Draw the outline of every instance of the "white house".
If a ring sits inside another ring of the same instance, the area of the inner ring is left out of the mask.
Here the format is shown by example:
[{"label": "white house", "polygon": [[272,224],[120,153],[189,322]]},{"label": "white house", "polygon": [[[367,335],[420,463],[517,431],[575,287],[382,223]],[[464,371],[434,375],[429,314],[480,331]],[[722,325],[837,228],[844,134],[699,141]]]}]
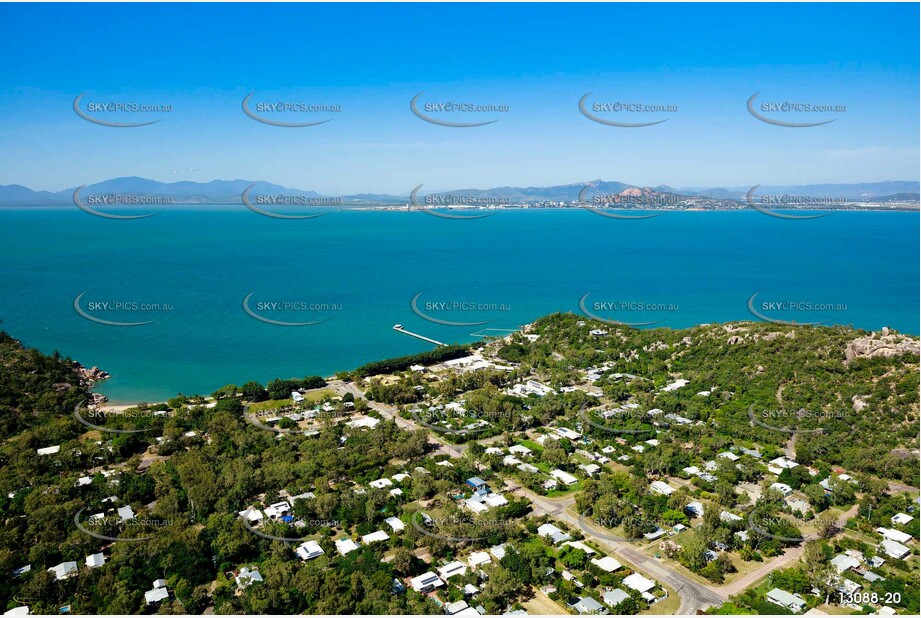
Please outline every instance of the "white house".
[{"label": "white house", "polygon": [[444,586],[444,583],[438,576],[431,572],[428,572],[411,579],[411,586],[416,592],[425,593],[429,592],[435,588]]},{"label": "white house", "polygon": [[691,513],[696,517],[702,517],[704,513],[704,507],[702,503],[698,501],[694,501],[689,503],[685,506],[685,510]]},{"label": "white house", "polygon": [[606,604],[613,608],[617,606],[624,601],[630,598],[629,594],[619,588],[610,591],[606,591],[602,596],[602,598]]},{"label": "white house", "polygon": [[239,570],[235,580],[239,589],[245,588],[257,582],[262,582],[264,581],[256,566],[251,569],[243,565]]},{"label": "white house", "polygon": [[167,588],[165,587],[155,587],[148,591],[145,591],[145,604],[148,605],[159,603],[169,598],[169,594]]},{"label": "white house", "polygon": [[57,445],[55,446],[41,448],[37,449],[37,455],[45,455],[56,454],[60,451],[61,445]]},{"label": "white house", "polygon": [[634,573],[623,579],[624,585],[642,594],[652,589],[656,586],[656,582],[648,579],[638,573]]},{"label": "white house", "polygon": [[340,539],[335,541],[335,546],[337,550],[341,555],[345,555],[350,552],[358,549],[358,545],[351,539],[345,538],[347,539]]},{"label": "white house", "polygon": [[475,569],[484,564],[487,564],[491,562],[490,555],[486,552],[474,552],[469,556],[467,561],[470,568]]},{"label": "white house", "polygon": [[599,559],[595,558],[591,559],[591,563],[597,566],[604,571],[610,573],[618,570],[623,567],[618,561],[610,556],[605,556]]},{"label": "white house", "polygon": [[786,497],[792,494],[793,490],[789,485],[782,483],[776,482],[772,484],[771,483],[770,488],[779,492],[785,497]]},{"label": "white house", "polygon": [[369,534],[364,535],[361,540],[363,544],[367,545],[371,543],[385,541],[389,540],[389,536],[384,530],[380,530]]},{"label": "white house", "polygon": [[399,532],[405,529],[405,524],[401,520],[396,517],[391,516],[384,521],[392,528],[394,532]]},{"label": "white house", "polygon": [[657,480],[650,483],[649,487],[650,491],[656,494],[663,495],[670,495],[677,490],[666,483],[662,481]]},{"label": "white house", "polygon": [[315,541],[311,540],[305,542],[296,548],[295,552],[297,556],[306,561],[316,558],[325,553],[318,543]]},{"label": "white house", "polygon": [[889,556],[898,559],[902,559],[909,554],[911,549],[895,541],[888,539],[881,541],[878,547]]},{"label": "white house", "polygon": [[778,588],[774,588],[767,593],[766,597],[769,602],[791,610],[797,612],[802,611],[806,605],[806,601],[801,597]]},{"label": "white house", "polygon": [[903,525],[907,524],[912,521],[914,517],[904,513],[899,513],[891,517],[892,524],[897,525]]},{"label": "white house", "polygon": [[467,569],[466,565],[458,561],[453,561],[439,568],[438,571],[440,577],[446,580],[458,575],[463,575],[466,573]]},{"label": "white house", "polygon": [[885,538],[903,544],[908,542],[912,539],[911,535],[898,530],[881,527],[876,529],[877,532],[881,534]]},{"label": "white house", "polygon": [[578,481],[578,479],[572,475],[566,472],[559,469],[555,469],[550,472],[549,475],[565,485],[570,486],[576,484]]},{"label": "white house", "polygon": [[77,573],[77,563],[73,560],[68,562],[64,562],[46,570],[54,574],[56,580],[60,581],[76,575]]},{"label": "white house", "polygon": [[104,565],[106,560],[104,554],[100,552],[101,553],[92,554],[85,557],[85,565],[89,568],[96,568]]}]

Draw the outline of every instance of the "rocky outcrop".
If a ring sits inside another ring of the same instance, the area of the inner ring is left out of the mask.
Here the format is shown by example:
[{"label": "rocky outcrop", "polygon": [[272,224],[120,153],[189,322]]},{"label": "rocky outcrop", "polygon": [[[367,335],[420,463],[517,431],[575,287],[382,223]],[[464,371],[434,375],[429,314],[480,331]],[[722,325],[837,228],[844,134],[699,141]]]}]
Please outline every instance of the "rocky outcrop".
[{"label": "rocky outcrop", "polygon": [[848,343],[845,350],[845,365],[857,359],[866,358],[899,356],[906,354],[918,355],[921,350],[919,346],[919,341],[907,336],[890,332],[888,328],[884,328],[880,333],[872,333],[867,336],[857,338]]},{"label": "rocky outcrop", "polygon": [[95,366],[87,368],[78,363],[74,363],[74,371],[79,378],[79,381],[82,386],[91,387],[97,383],[110,377],[111,375]]}]

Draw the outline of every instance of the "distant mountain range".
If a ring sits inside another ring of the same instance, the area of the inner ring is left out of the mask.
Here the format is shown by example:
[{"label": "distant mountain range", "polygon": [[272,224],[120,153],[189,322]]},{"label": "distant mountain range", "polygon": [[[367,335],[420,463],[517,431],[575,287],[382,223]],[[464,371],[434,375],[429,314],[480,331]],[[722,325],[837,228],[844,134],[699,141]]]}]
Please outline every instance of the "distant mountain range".
[{"label": "distant mountain range", "polygon": [[[343,203],[390,204],[406,204],[410,195],[362,194],[339,196],[324,196],[314,191],[288,188],[263,181],[239,180],[216,180],[203,183],[187,181],[167,183],[136,177],[123,177],[88,185],[81,190],[80,196],[96,195],[127,194],[143,196],[170,198],[173,203],[190,204],[226,204],[241,203],[242,192],[253,184],[252,195],[279,194],[303,197],[339,197]],[[742,201],[751,187],[705,188],[674,188],[664,185],[650,188],[621,182],[596,180],[579,183],[542,187],[498,187],[487,189],[461,189],[443,192],[428,192],[420,189],[419,195],[459,196],[501,198],[513,203],[570,202],[577,200],[584,187],[590,184],[593,194],[615,195],[633,189],[690,197],[732,201]],[[873,183],[794,185],[776,186],[764,185],[758,188],[758,194],[806,195],[816,197],[835,197],[855,200],[894,201],[918,201],[921,185],[918,181],[885,181]],[[48,206],[72,204],[75,188],[56,192],[36,191],[20,185],[0,185],[0,206]]]}]

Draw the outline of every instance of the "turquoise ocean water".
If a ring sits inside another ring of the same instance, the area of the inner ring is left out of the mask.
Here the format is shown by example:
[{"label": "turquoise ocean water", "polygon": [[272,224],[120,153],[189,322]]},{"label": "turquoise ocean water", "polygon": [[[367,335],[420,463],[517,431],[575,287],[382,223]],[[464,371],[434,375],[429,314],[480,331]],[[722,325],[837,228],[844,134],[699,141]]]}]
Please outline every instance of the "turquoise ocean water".
[{"label": "turquoise ocean water", "polygon": [[[751,211],[670,213],[651,219],[628,221],[604,218],[583,210],[505,210],[486,218],[463,221],[442,219],[419,212],[338,212],[314,219],[294,221],[263,217],[237,206],[168,211],[146,219],[121,221],[98,218],[73,209],[1,209],[0,219],[0,327],[30,346],[66,354],[86,365],[97,365],[113,375],[99,390],[116,403],[160,400],[178,392],[207,394],[226,383],[331,373],[373,360],[419,352],[433,346],[392,330],[395,324],[444,342],[471,341],[481,334],[502,334],[551,311],[580,311],[579,300],[588,292],[587,307],[601,317],[631,322],[657,321],[663,326],[684,327],[707,322],[755,319],[746,302],[757,291],[756,309],[771,317],[802,322],[824,320],[874,330],[886,325],[911,334],[919,333],[919,217],[917,213],[843,212],[815,220],[782,220]],[[250,294],[249,309],[273,321],[320,323],[294,327],[265,323],[244,312],[243,299]],[[419,293],[417,309],[436,319],[482,325],[444,325],[424,320],[411,310],[410,301]],[[73,303],[82,294],[77,305],[88,316],[115,322],[152,322],[137,326],[111,326],[80,316]],[[267,303],[293,303],[291,309],[278,309]],[[462,304],[449,312],[437,303]],[[634,303],[617,309],[599,303]],[[831,305],[817,309],[803,303]],[[797,305],[770,305],[785,300]]]}]

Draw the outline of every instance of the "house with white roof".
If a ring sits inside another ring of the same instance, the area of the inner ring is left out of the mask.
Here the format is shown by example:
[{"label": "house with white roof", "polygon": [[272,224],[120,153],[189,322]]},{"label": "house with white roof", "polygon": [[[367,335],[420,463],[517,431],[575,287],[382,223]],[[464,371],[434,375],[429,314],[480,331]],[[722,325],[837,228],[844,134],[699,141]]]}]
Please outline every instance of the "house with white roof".
[{"label": "house with white roof", "polygon": [[364,535],[361,539],[363,544],[367,545],[376,542],[380,542],[389,540],[390,536],[383,530],[379,530],[372,533]]},{"label": "house with white roof", "polygon": [[576,549],[580,549],[588,555],[592,555],[596,553],[594,549],[587,545],[582,541],[568,541],[561,544],[565,547],[572,547]]},{"label": "house with white roof", "polygon": [[691,513],[695,517],[702,517],[704,513],[704,507],[702,503],[698,501],[694,501],[689,503],[684,507],[687,512]]},{"label": "house with white roof", "polygon": [[168,599],[170,594],[165,586],[163,587],[155,587],[148,591],[145,591],[145,605],[151,605],[156,604]]},{"label": "house with white roof", "polygon": [[77,563],[74,561],[68,561],[47,569],[48,571],[52,573],[57,581],[63,580],[73,576],[77,575]]},{"label": "house with white roof", "polygon": [[281,517],[286,516],[290,513],[291,506],[286,500],[268,505],[264,510],[265,515],[272,519],[277,519]]},{"label": "house with white roof", "polygon": [[85,557],[85,565],[89,568],[96,568],[104,565],[106,560],[104,553],[98,553],[92,554]]},{"label": "house with white roof", "polygon": [[490,548],[490,553],[500,561],[506,554],[506,544],[502,543],[504,544],[497,545]]},{"label": "house with white roof", "polygon": [[303,543],[295,549],[295,554],[303,560],[310,560],[316,558],[325,553],[324,551],[316,541],[311,540]]},{"label": "house with white roof", "polygon": [[786,484],[778,482],[770,484],[770,488],[779,492],[785,497],[791,495],[793,491],[792,487]]},{"label": "house with white roof", "polygon": [[842,553],[837,555],[830,560],[830,565],[840,574],[852,569],[856,569],[861,565],[860,561],[853,557]]},{"label": "house with white roof", "polygon": [[130,506],[124,506],[117,509],[118,516],[120,517],[122,522],[126,522],[135,518],[135,514]]},{"label": "house with white roof", "polygon": [[655,581],[648,579],[638,573],[634,573],[624,578],[623,583],[626,586],[642,594],[652,590],[656,585]]},{"label": "house with white roof", "polygon": [[341,555],[345,555],[350,552],[358,549],[358,544],[351,539],[347,538],[343,539],[336,540],[334,544],[337,550]]},{"label": "house with white roof", "polygon": [[658,480],[650,483],[649,487],[650,491],[656,494],[669,496],[677,490],[666,483],[662,481]]},{"label": "house with white roof", "polygon": [[527,447],[521,444],[517,444],[509,447],[509,452],[512,453],[524,456],[531,455],[532,451]]},{"label": "house with white roof", "polygon": [[440,576],[440,577],[446,580],[458,575],[464,575],[467,570],[467,566],[458,561],[452,561],[437,570]]},{"label": "house with white roof", "polygon": [[800,612],[805,608],[806,602],[803,598],[798,595],[787,592],[778,588],[774,588],[767,593],[766,597],[768,601],[774,604],[796,612]]},{"label": "house with white roof", "polygon": [[914,517],[904,513],[899,513],[891,517],[891,521],[893,525],[905,525],[911,522],[914,518]]},{"label": "house with white roof", "polygon": [[602,596],[603,601],[610,607],[614,608],[624,601],[630,598],[630,595],[621,589],[618,588],[605,592]]},{"label": "house with white roof", "polygon": [[467,561],[470,568],[475,569],[484,564],[491,563],[490,555],[486,552],[480,551],[482,552],[474,552],[469,556]]},{"label": "house with white roof", "polygon": [[575,602],[570,605],[571,608],[575,610],[580,614],[585,615],[600,615],[609,613],[607,609],[592,597],[587,596],[583,597],[578,597]]},{"label": "house with white roof", "polygon": [[559,435],[570,440],[577,440],[581,438],[581,434],[571,429],[564,427],[557,427],[553,430]]},{"label": "house with white roof", "polygon": [[386,478],[382,478],[370,482],[369,485],[373,488],[378,489],[382,489],[393,485],[393,483],[390,479]]},{"label": "house with white roof", "polygon": [[890,539],[884,539],[877,547],[892,558],[902,559],[909,555],[911,551],[908,547]]},{"label": "house with white roof", "polygon": [[416,592],[425,593],[429,592],[438,587],[444,586],[444,582],[434,573],[428,572],[411,579],[410,582],[412,587]]},{"label": "house with white roof", "polygon": [[545,523],[538,527],[537,531],[538,535],[550,538],[554,544],[559,544],[563,542],[571,540],[571,536],[563,532],[553,524]]},{"label": "house with white roof", "polygon": [[345,423],[347,427],[353,428],[372,429],[380,423],[380,420],[374,417],[364,416]]},{"label": "house with white roof", "polygon": [[889,528],[880,527],[875,530],[885,538],[903,544],[908,542],[912,539],[911,535],[901,531]]},{"label": "house with white roof", "polygon": [[57,445],[55,446],[41,448],[37,449],[37,454],[41,456],[46,455],[56,454],[60,451],[61,445]]},{"label": "house with white roof", "polygon": [[578,479],[572,475],[566,472],[559,469],[554,469],[548,474],[552,477],[565,485],[570,486],[576,484],[578,481]]},{"label": "house with white roof", "polygon": [[599,559],[597,558],[591,558],[591,563],[606,572],[610,573],[618,570],[623,567],[617,560],[610,556],[605,556]]},{"label": "house with white roof", "polygon": [[239,512],[238,515],[243,518],[249,522],[254,524],[262,521],[263,517],[263,513],[257,509],[253,508],[248,508]]},{"label": "house with white roof", "polygon": [[401,520],[393,516],[386,519],[385,522],[391,527],[394,532],[399,532],[405,529],[405,524]]},{"label": "house with white roof", "polygon": [[257,567],[253,566],[252,569],[244,566],[239,569],[235,579],[238,589],[243,589],[255,583],[264,581],[263,578],[259,572]]}]

